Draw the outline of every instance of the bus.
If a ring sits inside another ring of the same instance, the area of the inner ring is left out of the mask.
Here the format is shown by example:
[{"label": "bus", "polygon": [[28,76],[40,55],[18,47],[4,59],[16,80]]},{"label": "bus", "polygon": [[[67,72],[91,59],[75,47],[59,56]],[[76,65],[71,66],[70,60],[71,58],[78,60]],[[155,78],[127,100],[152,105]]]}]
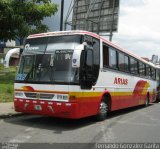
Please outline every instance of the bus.
[{"label": "bus", "polygon": [[157,65],[156,72],[157,72],[156,77],[157,75],[157,102],[160,102],[160,65]]},{"label": "bus", "polygon": [[125,108],[141,105],[148,105],[156,100],[157,80],[158,79],[156,67],[139,57],[126,50],[121,48],[98,35],[94,33],[86,31],[76,31],[65,31],[53,32],[30,35],[26,40],[23,53],[22,54],[18,70],[15,78],[14,91],[14,103],[15,111],[19,112],[65,118],[76,119],[91,116],[96,116],[98,120],[105,120],[109,112]]}]

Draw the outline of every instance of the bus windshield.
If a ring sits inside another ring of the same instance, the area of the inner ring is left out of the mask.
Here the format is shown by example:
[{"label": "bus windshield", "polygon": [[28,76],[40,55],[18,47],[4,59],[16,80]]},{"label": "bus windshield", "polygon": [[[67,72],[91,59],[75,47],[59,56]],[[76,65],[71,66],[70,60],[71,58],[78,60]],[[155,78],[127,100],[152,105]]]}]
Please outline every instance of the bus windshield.
[{"label": "bus windshield", "polygon": [[77,35],[73,35],[71,36],[60,36],[31,39],[27,40],[23,54],[21,58],[20,64],[17,75],[16,76],[16,82],[34,83],[59,83],[63,84],[72,83],[76,84],[79,83],[79,76],[78,69],[76,68],[72,68],[72,58],[73,52],[75,48],[78,44],[81,44],[81,36]]}]

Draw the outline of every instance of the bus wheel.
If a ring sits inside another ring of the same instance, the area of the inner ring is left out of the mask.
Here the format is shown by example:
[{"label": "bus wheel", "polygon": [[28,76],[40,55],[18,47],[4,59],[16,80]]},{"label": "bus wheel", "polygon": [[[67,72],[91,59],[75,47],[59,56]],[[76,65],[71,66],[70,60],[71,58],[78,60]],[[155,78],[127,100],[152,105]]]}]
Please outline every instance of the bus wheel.
[{"label": "bus wheel", "polygon": [[99,107],[99,112],[97,116],[96,116],[98,121],[102,121],[106,119],[109,112],[109,106],[108,102],[107,102],[103,100],[102,100]]},{"label": "bus wheel", "polygon": [[145,101],[145,105],[146,107],[149,106],[149,96],[148,94]]}]

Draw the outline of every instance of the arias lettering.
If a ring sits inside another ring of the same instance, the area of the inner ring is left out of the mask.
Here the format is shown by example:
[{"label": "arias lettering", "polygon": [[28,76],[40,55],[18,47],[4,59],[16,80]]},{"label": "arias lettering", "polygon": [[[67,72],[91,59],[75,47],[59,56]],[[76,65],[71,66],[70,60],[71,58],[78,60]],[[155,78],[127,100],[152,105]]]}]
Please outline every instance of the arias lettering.
[{"label": "arias lettering", "polygon": [[115,77],[114,82],[114,84],[124,85],[128,85],[128,79],[120,78]]}]

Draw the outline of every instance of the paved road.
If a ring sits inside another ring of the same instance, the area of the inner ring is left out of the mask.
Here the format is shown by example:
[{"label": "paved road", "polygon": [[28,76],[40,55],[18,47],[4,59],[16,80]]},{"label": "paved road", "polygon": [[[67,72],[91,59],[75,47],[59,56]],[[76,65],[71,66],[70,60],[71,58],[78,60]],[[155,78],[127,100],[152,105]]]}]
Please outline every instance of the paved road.
[{"label": "paved road", "polygon": [[139,143],[146,142],[144,143],[151,142],[160,142],[160,103],[155,103],[157,104],[153,104],[146,108],[142,107],[138,107],[119,111],[113,112],[105,121],[101,122],[96,122],[94,118],[87,118],[79,120],[72,120],[60,119],[48,117],[28,115],[7,118],[5,119],[0,119],[0,142],[25,143],[25,142],[36,143],[59,143],[63,142],[72,143],[96,143],[103,142],[107,143],[110,142],[129,143],[133,142],[136,143],[141,142]]}]

